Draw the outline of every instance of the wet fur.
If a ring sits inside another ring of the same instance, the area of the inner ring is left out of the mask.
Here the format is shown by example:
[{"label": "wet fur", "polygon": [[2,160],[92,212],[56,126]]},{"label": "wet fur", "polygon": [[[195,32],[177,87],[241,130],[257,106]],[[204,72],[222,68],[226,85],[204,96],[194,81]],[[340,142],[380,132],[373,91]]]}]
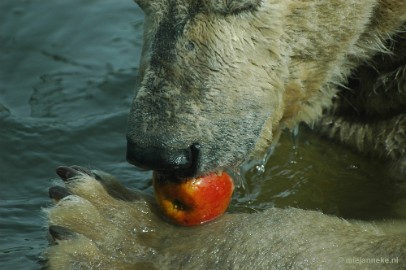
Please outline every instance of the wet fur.
[{"label": "wet fur", "polygon": [[[371,151],[373,156],[395,161],[404,159],[406,143],[403,139],[393,140],[394,145],[387,149],[377,133],[379,129],[362,129],[367,117],[368,123],[386,120],[392,124],[384,125],[386,135],[402,134],[406,128],[403,120],[394,124],[388,116],[405,118],[405,40],[406,2],[402,0],[379,0],[282,1],[278,0],[256,1],[140,1],[146,13],[144,44],[140,66],[139,81],[129,118],[127,138],[146,147],[168,146],[177,149],[184,149],[197,142],[201,145],[201,157],[197,174],[237,165],[251,155],[262,154],[279,135],[282,129],[291,128],[302,122],[315,126],[321,133],[362,151]],[[384,107],[392,112],[377,113],[374,117],[357,115],[366,106],[377,109]],[[336,113],[341,108],[351,107],[344,122],[341,113]],[[360,134],[347,138],[341,134],[354,133],[353,129],[359,130]],[[399,154],[392,155],[391,149],[399,149]],[[370,80],[376,80],[376,85],[368,85]],[[375,102],[364,103],[365,97]],[[366,68],[377,72],[365,73]],[[241,4],[233,7],[234,2]]]},{"label": "wet fur", "polygon": [[[138,84],[129,119],[128,138],[146,146],[169,146],[182,149],[197,141],[202,145],[198,174],[237,165],[253,153],[261,153],[275,140],[282,129],[295,127],[300,121],[311,124],[322,134],[368,154],[398,163],[399,175],[404,181],[406,142],[406,110],[405,38],[406,0],[350,0],[300,1],[296,0],[226,1],[138,0],[146,15],[144,41]],[[271,209],[255,214],[231,214],[205,226],[194,228],[183,228],[171,225],[158,217],[150,200],[119,185],[108,176],[75,169],[81,172],[65,183],[68,192],[57,188],[50,195],[59,203],[47,211],[55,244],[47,250],[48,266],[53,269],[339,269],[406,269],[406,249],[405,224],[400,222],[397,232],[392,232],[385,223],[379,226],[358,222],[349,222],[317,212],[294,209]],[[353,257],[400,257],[398,264],[352,264],[341,261]]]},{"label": "wet fur", "polygon": [[[404,269],[406,265],[406,235],[402,231],[402,224],[397,225],[401,229],[393,229],[397,224],[375,226],[364,222],[350,222],[318,212],[290,208],[285,210],[273,208],[260,213],[250,214],[228,214],[217,220],[203,226],[190,228],[175,226],[161,219],[157,214],[153,200],[138,192],[129,190],[120,185],[111,175],[98,171],[88,171],[78,167],[66,168],[75,172],[68,178],[64,179],[67,192],[65,197],[56,199],[56,207],[46,210],[49,220],[51,237],[55,243],[47,251],[47,266],[53,269],[203,269],[341,269]],[[369,264],[350,263],[353,258],[386,258],[398,260],[398,263],[388,264],[373,263]]]}]

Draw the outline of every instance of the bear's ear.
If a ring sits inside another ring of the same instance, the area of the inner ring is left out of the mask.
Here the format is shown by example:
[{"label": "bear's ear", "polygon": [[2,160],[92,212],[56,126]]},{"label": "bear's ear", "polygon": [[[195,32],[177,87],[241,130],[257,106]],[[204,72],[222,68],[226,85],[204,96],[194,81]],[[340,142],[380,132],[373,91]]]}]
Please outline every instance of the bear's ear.
[{"label": "bear's ear", "polygon": [[256,10],[260,5],[262,0],[203,0],[202,2],[204,3],[206,10],[218,13],[225,15],[234,14],[244,11]]}]

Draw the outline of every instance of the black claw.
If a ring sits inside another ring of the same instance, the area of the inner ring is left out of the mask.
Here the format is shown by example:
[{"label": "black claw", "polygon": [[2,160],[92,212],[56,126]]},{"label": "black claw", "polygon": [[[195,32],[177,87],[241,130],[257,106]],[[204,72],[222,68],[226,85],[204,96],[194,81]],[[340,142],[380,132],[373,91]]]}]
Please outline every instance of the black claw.
[{"label": "black claw", "polygon": [[75,169],[80,172],[84,173],[92,177],[93,177],[98,180],[102,180],[102,178],[98,175],[92,171],[86,168],[80,166],[74,165],[70,167],[74,169]]},{"label": "black claw", "polygon": [[61,166],[56,169],[56,172],[61,179],[66,182],[68,182],[72,179],[69,179],[73,177],[79,176],[82,174],[86,174],[97,179],[101,177],[96,176],[93,172],[88,169],[75,165],[69,167],[67,166]]},{"label": "black claw", "polygon": [[75,233],[64,227],[56,225],[51,225],[49,228],[49,232],[53,239],[56,240],[67,240],[75,235]]},{"label": "black claw", "polygon": [[54,186],[49,188],[49,196],[50,198],[55,200],[58,201],[67,196],[71,195],[71,194],[66,188],[59,186]]},{"label": "black claw", "polygon": [[92,175],[96,180],[103,181],[103,180],[101,176],[97,174],[92,172]]},{"label": "black claw", "polygon": [[71,177],[79,176],[81,173],[77,170],[73,168],[65,166],[61,166],[56,169],[56,172],[60,178],[64,181],[69,181]]},{"label": "black claw", "polygon": [[93,177],[94,175],[91,170],[88,169],[80,166],[74,165],[72,166],[71,167],[71,168],[83,173],[87,174],[88,175]]}]

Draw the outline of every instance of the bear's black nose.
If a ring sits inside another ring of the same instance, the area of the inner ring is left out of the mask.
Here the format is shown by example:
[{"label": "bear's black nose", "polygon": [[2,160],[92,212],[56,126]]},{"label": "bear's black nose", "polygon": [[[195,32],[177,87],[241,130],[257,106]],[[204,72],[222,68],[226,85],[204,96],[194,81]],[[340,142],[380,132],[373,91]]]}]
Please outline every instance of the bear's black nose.
[{"label": "bear's black nose", "polygon": [[174,173],[179,177],[192,177],[197,174],[200,151],[200,145],[197,143],[192,144],[191,146],[184,149],[178,149],[169,147],[145,146],[135,143],[131,140],[127,138],[127,161],[132,164],[143,169],[152,170],[164,173]]}]

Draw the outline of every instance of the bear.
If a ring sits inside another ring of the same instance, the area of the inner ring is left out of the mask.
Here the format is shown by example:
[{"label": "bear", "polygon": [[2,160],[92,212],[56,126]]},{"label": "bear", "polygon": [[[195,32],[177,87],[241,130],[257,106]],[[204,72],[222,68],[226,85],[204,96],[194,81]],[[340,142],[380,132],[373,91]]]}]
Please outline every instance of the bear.
[{"label": "bear", "polygon": [[240,163],[246,158],[260,155],[279,137],[281,130],[295,127],[300,121],[314,126],[322,134],[375,157],[401,162],[405,155],[405,53],[405,0],[366,1],[213,1],[137,1],[146,13],[144,42],[138,77],[139,81],[129,116],[127,137],[128,141],[127,153],[128,161],[140,167],[160,171],[174,171],[178,174],[195,175],[230,167]]},{"label": "bear", "polygon": [[[321,135],[392,165],[400,179],[404,180],[406,168],[406,46],[406,2],[402,0],[305,0],[204,0],[135,0],[145,13],[143,47],[135,93],[128,119],[127,142],[127,160],[134,165],[174,179],[193,177],[238,166],[245,161],[263,155],[267,148],[278,140],[282,130],[295,128],[299,123],[306,123]],[[401,220],[392,224],[344,220],[315,211],[290,208],[285,209],[271,208],[259,213],[247,214],[242,213],[228,214],[206,225],[194,228],[184,228],[172,225],[161,218],[153,199],[143,193],[127,189],[108,174],[75,166],[57,168],[65,186],[51,187],[49,192],[56,205],[47,211],[52,245],[46,250],[47,266],[52,269],[361,269],[406,269],[406,250],[405,223]],[[373,258],[379,263],[361,264],[351,262],[352,258]],[[381,261],[391,260],[383,265]]]},{"label": "bear", "polygon": [[[48,194],[57,203],[55,207],[47,210],[50,239],[55,243],[46,252],[48,269],[208,269],[358,269],[405,269],[406,239],[404,232],[404,223],[380,224],[373,225],[368,222],[348,221],[314,211],[291,208],[286,209],[270,208],[262,212],[228,214],[207,224],[192,228],[173,225],[161,219],[154,199],[143,193],[128,189],[120,184],[114,177],[101,171],[93,171],[77,166],[57,168],[57,172],[66,187],[58,186],[51,187]],[[356,261],[361,258],[372,261],[362,264]]]}]

